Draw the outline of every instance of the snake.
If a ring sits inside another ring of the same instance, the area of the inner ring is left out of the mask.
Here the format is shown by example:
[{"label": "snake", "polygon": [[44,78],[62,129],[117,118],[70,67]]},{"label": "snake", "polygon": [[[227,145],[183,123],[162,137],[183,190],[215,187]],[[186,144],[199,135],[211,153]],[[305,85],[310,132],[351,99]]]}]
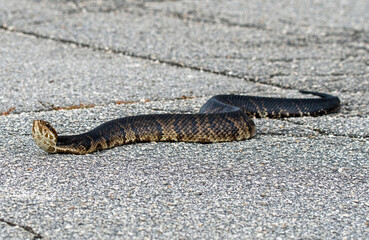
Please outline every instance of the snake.
[{"label": "snake", "polygon": [[49,153],[88,154],[93,152],[127,144],[149,142],[186,142],[209,143],[245,140],[254,137],[256,133],[256,126],[252,118],[280,118],[310,116],[314,117],[337,112],[340,106],[340,101],[338,97],[323,93],[301,90],[301,94],[312,94],[320,98],[284,98],[238,95],[217,95],[210,98],[200,109],[199,113],[181,114],[154,114],[129,116],[108,121],[84,133],[73,135],[59,135],[49,122],[42,120],[33,120],[32,134],[37,146]]}]

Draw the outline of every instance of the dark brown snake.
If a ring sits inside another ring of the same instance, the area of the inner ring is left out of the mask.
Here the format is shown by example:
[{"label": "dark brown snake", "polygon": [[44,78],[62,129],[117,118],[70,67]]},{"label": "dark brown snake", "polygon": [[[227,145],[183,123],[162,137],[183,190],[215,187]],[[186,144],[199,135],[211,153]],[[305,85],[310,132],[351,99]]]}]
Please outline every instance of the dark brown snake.
[{"label": "dark brown snake", "polygon": [[274,98],[233,95],[221,95],[215,96],[208,100],[196,114],[162,114],[131,116],[109,121],[85,133],[68,136],[58,136],[57,132],[48,122],[41,120],[34,120],[32,129],[33,137],[38,146],[50,153],[61,153],[84,154],[91,153],[95,151],[107,149],[126,144],[142,142],[177,141],[206,143],[244,140],[253,137],[256,132],[256,127],[251,117],[259,117],[276,118],[310,116],[316,116],[336,112],[340,106],[340,98],[330,95],[316,92],[300,91],[302,93],[320,96],[320,98]]}]

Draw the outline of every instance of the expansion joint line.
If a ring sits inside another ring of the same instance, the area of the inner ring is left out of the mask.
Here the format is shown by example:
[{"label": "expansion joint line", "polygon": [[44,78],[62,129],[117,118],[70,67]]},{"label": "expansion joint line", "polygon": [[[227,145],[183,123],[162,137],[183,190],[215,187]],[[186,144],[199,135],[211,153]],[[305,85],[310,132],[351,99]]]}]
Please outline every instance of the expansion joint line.
[{"label": "expansion joint line", "polygon": [[[332,132],[334,131],[329,131],[318,128],[313,127],[309,129],[319,134],[325,136],[329,136],[329,135],[337,137],[345,137],[353,139],[368,139],[369,137],[367,136],[358,136],[349,134],[347,135],[343,134],[339,134]],[[300,126],[305,126],[305,123],[303,123],[297,122],[291,119],[282,119],[280,120],[284,121]]]},{"label": "expansion joint line", "polygon": [[21,228],[26,231],[34,235],[33,240],[40,239],[44,238],[40,235],[41,234],[35,232],[32,228],[28,226],[20,225],[14,223],[6,220],[2,218],[0,218],[0,222],[2,222],[12,227],[17,227]]},{"label": "expansion joint line", "polygon": [[[30,31],[22,30],[11,27],[4,25],[0,25],[0,29],[3,29],[4,31],[20,33],[25,35],[32,36],[42,39],[51,40],[56,42],[78,46],[78,47],[90,49],[96,51],[109,52],[122,55],[140,59],[152,61],[171,66],[203,72],[239,79],[257,83],[263,85],[277,87],[283,89],[294,89],[291,87],[285,86],[278,84],[262,81],[256,76],[239,76],[234,74],[230,71],[219,71],[213,70],[199,66],[193,66],[184,63],[180,61],[178,62],[161,59],[159,59],[154,56],[137,54],[129,51],[122,50],[105,47],[93,46],[87,43],[81,43],[77,41],[44,35]],[[282,74],[277,74],[279,73],[266,76],[262,76],[262,78],[269,79],[278,76],[285,76]]]}]

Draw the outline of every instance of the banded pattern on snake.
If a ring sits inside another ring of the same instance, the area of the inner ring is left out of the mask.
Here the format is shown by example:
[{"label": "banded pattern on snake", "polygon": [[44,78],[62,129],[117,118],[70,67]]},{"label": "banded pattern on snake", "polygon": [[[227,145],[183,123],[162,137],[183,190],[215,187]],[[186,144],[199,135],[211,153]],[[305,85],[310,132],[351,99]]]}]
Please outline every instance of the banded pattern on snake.
[{"label": "banded pattern on snake", "polygon": [[85,133],[68,136],[59,136],[54,128],[48,122],[41,120],[34,120],[32,130],[33,138],[38,146],[49,153],[59,153],[86,154],[130,143],[164,141],[177,141],[207,143],[244,140],[253,137],[256,133],[256,127],[251,117],[261,117],[276,118],[310,116],[316,116],[336,112],[340,106],[339,98],[328,94],[306,91],[299,91],[302,93],[320,96],[320,98],[276,98],[234,95],[217,95],[208,100],[202,107],[199,113],[191,114],[156,114],[125,117],[109,121]]}]

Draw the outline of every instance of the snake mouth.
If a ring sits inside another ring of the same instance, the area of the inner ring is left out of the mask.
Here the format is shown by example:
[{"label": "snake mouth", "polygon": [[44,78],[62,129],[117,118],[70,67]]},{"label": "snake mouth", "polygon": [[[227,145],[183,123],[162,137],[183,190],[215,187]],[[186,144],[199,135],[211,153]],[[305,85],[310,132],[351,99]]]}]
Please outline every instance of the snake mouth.
[{"label": "snake mouth", "polygon": [[52,153],[56,153],[57,132],[56,131],[51,125],[49,122],[41,120],[35,120],[33,121],[32,134],[34,139],[37,145],[42,149],[47,152]]}]

